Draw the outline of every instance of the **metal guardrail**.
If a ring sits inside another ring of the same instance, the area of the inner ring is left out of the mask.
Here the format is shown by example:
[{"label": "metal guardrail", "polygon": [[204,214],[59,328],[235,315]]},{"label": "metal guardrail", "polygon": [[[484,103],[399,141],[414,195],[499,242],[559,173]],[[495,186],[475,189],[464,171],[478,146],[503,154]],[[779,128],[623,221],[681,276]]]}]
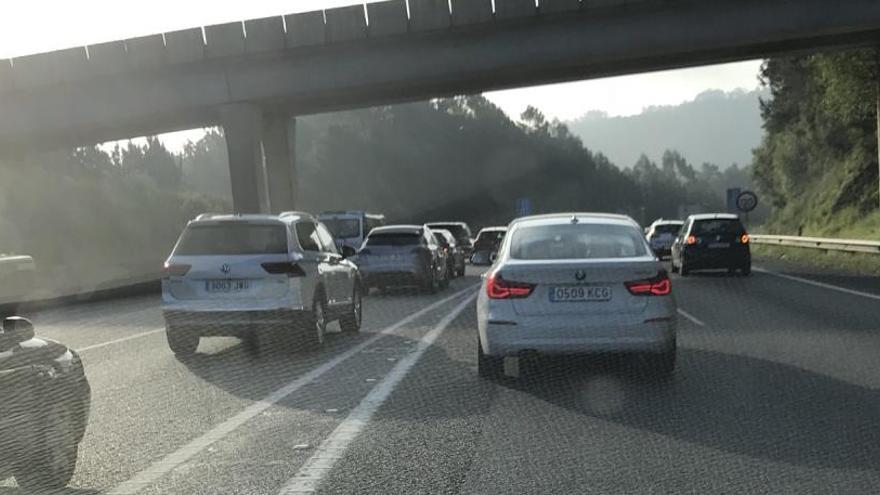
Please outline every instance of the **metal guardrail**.
[{"label": "metal guardrail", "polygon": [[751,235],[751,241],[755,244],[770,245],[814,249],[818,249],[828,251],[838,251],[855,253],[880,254],[880,241],[805,237],[795,236],[763,235]]}]

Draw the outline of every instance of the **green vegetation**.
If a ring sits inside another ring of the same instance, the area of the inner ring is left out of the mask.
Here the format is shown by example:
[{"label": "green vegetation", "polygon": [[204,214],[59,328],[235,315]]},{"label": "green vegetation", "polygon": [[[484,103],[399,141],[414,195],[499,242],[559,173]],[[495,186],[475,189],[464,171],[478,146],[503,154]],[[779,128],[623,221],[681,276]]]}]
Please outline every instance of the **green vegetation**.
[{"label": "green vegetation", "polygon": [[762,102],[762,116],[766,133],[762,143],[754,152],[754,177],[761,190],[774,206],[774,214],[763,229],[773,233],[872,239],[880,235],[880,199],[878,195],[877,102],[880,73],[877,49],[862,50],[767,60],[762,69],[762,80],[771,92],[771,99]]},{"label": "green vegetation", "polygon": [[144,145],[131,144],[108,151],[95,147],[80,148],[70,153],[43,154],[0,164],[3,179],[0,183],[0,252],[29,254],[34,258],[43,282],[44,295],[60,292],[98,288],[107,282],[157,272],[186,221],[202,211],[229,208],[220,201],[185,192],[181,186],[182,176],[179,158],[167,151],[157,139],[149,138]]}]

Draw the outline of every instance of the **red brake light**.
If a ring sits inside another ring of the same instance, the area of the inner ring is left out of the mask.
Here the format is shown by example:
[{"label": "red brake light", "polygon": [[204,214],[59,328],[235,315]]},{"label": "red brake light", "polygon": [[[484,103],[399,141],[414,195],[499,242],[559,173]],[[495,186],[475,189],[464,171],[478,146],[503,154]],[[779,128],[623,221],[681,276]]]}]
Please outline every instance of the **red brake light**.
[{"label": "red brake light", "polygon": [[743,244],[748,244],[750,241],[750,236],[746,233],[745,233],[741,236],[740,241]]},{"label": "red brake light", "polygon": [[510,299],[525,298],[531,295],[535,287],[535,284],[508,281],[503,279],[499,273],[493,273],[488,277],[486,286],[487,294],[490,299]]},{"label": "red brake light", "polygon": [[671,282],[666,272],[661,270],[653,279],[628,282],[624,284],[632,295],[659,296],[669,295],[671,292]]},{"label": "red brake light", "polygon": [[165,276],[182,276],[186,274],[191,269],[191,265],[185,264],[172,264],[165,262],[163,269]]},{"label": "red brake light", "polygon": [[277,275],[282,274],[286,274],[290,277],[303,277],[306,275],[303,269],[295,263],[287,262],[267,262],[260,265],[268,273]]}]

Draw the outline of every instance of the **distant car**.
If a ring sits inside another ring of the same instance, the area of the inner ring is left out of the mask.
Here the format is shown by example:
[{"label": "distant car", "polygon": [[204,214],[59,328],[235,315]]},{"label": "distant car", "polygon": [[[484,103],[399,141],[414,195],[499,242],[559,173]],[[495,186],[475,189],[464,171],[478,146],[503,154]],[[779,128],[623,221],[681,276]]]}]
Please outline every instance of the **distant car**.
[{"label": "distant car", "polygon": [[604,352],[642,352],[660,374],[668,374],[674,370],[676,358],[676,304],[672,295],[671,282],[661,263],[653,256],[638,223],[623,215],[571,213],[525,217],[512,221],[493,269],[484,275],[477,303],[478,339],[478,372],[485,377],[498,377],[503,371],[503,357],[535,353],[542,355],[585,354]]},{"label": "distant car", "polygon": [[464,222],[433,222],[427,224],[428,228],[447,230],[452,233],[456,240],[459,247],[464,253],[466,258],[470,256],[472,248],[472,232],[468,224]]},{"label": "distant car", "polygon": [[751,274],[750,238],[737,215],[729,214],[701,214],[688,217],[671,248],[671,259],[672,271],[686,276],[694,270],[715,269],[727,269],[732,275],[738,271],[745,276]]},{"label": "distant car", "polygon": [[345,211],[334,211],[324,212],[318,215],[318,220],[323,223],[334,237],[337,249],[341,250],[343,246],[348,246],[356,250],[360,249],[366,237],[372,229],[385,225],[385,215],[369,213],[361,210],[347,210]]},{"label": "distant car", "polygon": [[459,247],[455,238],[449,231],[441,229],[432,229],[438,242],[442,249],[448,251],[449,257],[449,279],[465,275],[466,267],[465,255],[462,249]]},{"label": "distant car", "polygon": [[309,213],[289,212],[279,215],[203,215],[189,222],[165,264],[165,275],[162,281],[162,305],[169,347],[179,357],[195,353],[200,338],[211,336],[236,336],[258,342],[258,329],[274,330],[283,334],[294,348],[315,349],[324,343],[326,326],[329,321],[339,320],[343,332],[359,332],[362,316],[362,287],[358,267],[346,258],[355,254],[348,246],[340,255],[329,231]]},{"label": "distant car", "polygon": [[496,253],[502,242],[507,232],[507,227],[487,227],[480,230],[473,244],[473,252],[471,258],[472,265],[491,265],[493,261],[492,255]]},{"label": "distant car", "polygon": [[654,253],[661,258],[671,255],[671,247],[674,240],[678,235],[684,222],[677,220],[665,220],[661,219],[654,222],[647,230],[646,237]]},{"label": "distant car", "polygon": [[448,281],[445,257],[430,228],[426,225],[394,225],[374,229],[367,238],[363,247],[358,254],[357,259],[365,288],[375,287],[384,290],[390,287],[416,286],[430,293],[434,293]]},{"label": "distant car", "polygon": [[23,317],[10,317],[3,320],[0,336],[0,478],[14,476],[19,486],[31,493],[62,489],[68,484],[75,471],[79,446],[84,434],[90,413],[91,389],[84,373],[82,362],[76,352],[55,341],[35,337],[32,323]]}]

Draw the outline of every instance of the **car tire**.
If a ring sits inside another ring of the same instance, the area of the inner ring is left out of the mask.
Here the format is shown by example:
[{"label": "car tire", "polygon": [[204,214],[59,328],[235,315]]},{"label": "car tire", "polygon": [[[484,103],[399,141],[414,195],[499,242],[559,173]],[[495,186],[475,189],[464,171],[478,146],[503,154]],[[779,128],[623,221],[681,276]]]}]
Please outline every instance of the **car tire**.
[{"label": "car tire", "polygon": [[491,356],[484,354],[482,346],[478,336],[477,341],[477,365],[478,375],[483,378],[495,380],[501,378],[503,375],[503,357]]},{"label": "car tire", "polygon": [[355,285],[353,291],[351,307],[346,314],[341,317],[339,321],[342,331],[346,333],[356,333],[360,331],[362,320],[363,299],[361,290],[359,286]]},{"label": "car tire", "polygon": [[740,273],[741,271],[742,276],[750,276],[751,272],[751,263],[747,263],[740,268]]},{"label": "car tire", "polygon": [[322,294],[318,294],[314,299],[312,311],[309,312],[301,328],[300,335],[300,340],[303,350],[309,351],[316,350],[322,347],[325,340],[327,320],[326,319],[326,303]]},{"label": "car tire", "polygon": [[70,481],[74,473],[77,460],[79,443],[76,433],[76,427],[73,423],[74,417],[67,408],[60,404],[49,407],[44,416],[35,450],[26,460],[12,470],[18,485],[28,493],[63,489]]},{"label": "car tire", "polygon": [[464,266],[463,266],[458,270],[457,271],[457,275],[458,277],[462,277],[465,276],[466,271],[466,267]]},{"label": "car tire", "polygon": [[184,330],[170,326],[166,326],[166,336],[169,347],[175,355],[182,358],[192,356],[196,351],[199,344],[200,338],[195,332]]},{"label": "car tire", "polygon": [[426,282],[424,286],[424,291],[428,294],[435,294],[438,290],[438,283],[436,279],[436,274],[433,268],[431,268],[431,274],[429,278]]}]

